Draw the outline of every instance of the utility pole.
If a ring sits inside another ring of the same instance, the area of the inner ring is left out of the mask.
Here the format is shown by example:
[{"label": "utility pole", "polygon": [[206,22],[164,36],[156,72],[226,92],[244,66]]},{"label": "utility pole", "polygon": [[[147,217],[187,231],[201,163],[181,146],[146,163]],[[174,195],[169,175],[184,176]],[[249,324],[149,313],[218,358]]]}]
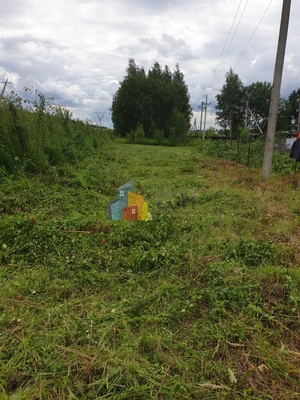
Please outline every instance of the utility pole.
[{"label": "utility pole", "polygon": [[208,97],[206,94],[205,109],[204,123],[203,136],[203,140],[205,137],[206,122],[207,110],[207,105],[210,105],[211,103],[212,102],[208,103],[208,101],[207,103]]},{"label": "utility pole", "polygon": [[202,127],[202,121],[203,115],[204,101],[202,101],[201,104],[201,110],[200,123],[200,127],[199,131],[200,129],[200,133],[201,135]]},{"label": "utility pole", "polygon": [[283,69],[284,60],[289,20],[291,0],[283,0],[280,28],[277,51],[274,73],[269,114],[267,132],[265,145],[263,165],[262,170],[262,174],[265,179],[269,178],[271,172],[273,151],[275,139],[275,134],[277,119],[277,115],[279,104],[280,91]]},{"label": "utility pole", "polygon": [[245,110],[245,119],[244,130],[247,131],[248,123],[248,110],[249,100],[249,96],[248,94],[247,99]]},{"label": "utility pole", "polygon": [[0,83],[4,84],[4,86],[1,93],[1,97],[3,97],[7,84],[12,84],[12,83],[8,81],[8,77],[5,82],[0,82]]},{"label": "utility pole", "polygon": [[[246,103],[245,112],[245,119],[244,128],[245,134],[248,130],[248,116],[249,100],[249,94],[248,94]],[[238,154],[239,153],[240,141],[240,132],[238,135],[237,150]]]},{"label": "utility pole", "polygon": [[194,120],[193,126],[192,124],[191,130],[196,131],[197,130],[196,117]]}]

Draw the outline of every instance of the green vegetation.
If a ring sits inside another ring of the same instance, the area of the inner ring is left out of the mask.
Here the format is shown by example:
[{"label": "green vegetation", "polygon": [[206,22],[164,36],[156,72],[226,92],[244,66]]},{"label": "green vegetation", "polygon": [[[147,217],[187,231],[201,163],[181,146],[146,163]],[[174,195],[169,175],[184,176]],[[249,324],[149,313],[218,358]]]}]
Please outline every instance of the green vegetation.
[{"label": "green vegetation", "polygon": [[53,105],[51,99],[47,99],[39,90],[25,89],[32,100],[23,100],[13,91],[9,96],[0,98],[0,178],[7,173],[13,173],[17,175],[22,171],[40,172],[45,171],[51,166],[61,165],[66,162],[75,163],[107,141],[108,132],[104,133],[100,128],[86,124],[79,120],[73,120],[70,111],[62,107]]},{"label": "green vegetation", "polygon": [[[263,162],[264,148],[264,141],[262,137],[259,137],[253,141],[247,132],[242,132],[239,141],[236,140],[232,141],[227,140],[225,141],[220,140],[204,141],[201,143],[202,151],[206,156],[212,157],[220,159],[224,159],[256,168],[261,168]],[[295,164],[295,160],[288,157],[288,154],[280,154],[279,152],[275,151],[273,155],[272,165],[274,173],[284,173],[289,175],[293,169]],[[278,137],[275,141],[279,142],[282,138]]]},{"label": "green vegetation", "polygon": [[[258,125],[263,132],[266,133],[269,114],[269,110],[271,95],[271,84],[268,82],[255,82],[246,87],[231,67],[225,76],[225,82],[219,94],[216,95],[217,104],[216,105],[216,120],[225,134],[230,135],[235,138],[239,137],[242,128],[246,128],[253,132],[260,133]],[[296,131],[300,128],[296,122],[298,114],[299,105],[300,89],[291,92],[287,99],[281,98],[278,111],[276,131]],[[249,108],[246,116],[245,110],[247,105]]]},{"label": "green vegetation", "polygon": [[[258,399],[298,399],[300,374],[299,321],[300,286],[299,261],[299,189],[292,189],[292,166],[289,173],[275,175],[267,181],[262,180],[259,170],[209,156],[208,141],[201,141],[194,147],[157,147],[116,143],[108,141],[73,163],[50,164],[42,174],[33,174],[23,169],[17,174],[4,175],[0,184],[0,400],[77,399],[217,399],[221,400]],[[144,194],[154,220],[145,222],[107,221],[107,203],[115,197],[116,188],[130,179],[134,179],[135,191]]]},{"label": "green vegetation", "polygon": [[127,137],[129,143],[143,143],[145,139],[151,139],[158,144],[162,143],[163,139],[167,139],[171,145],[185,144],[187,133],[190,127],[190,122],[192,111],[189,102],[190,97],[187,86],[184,81],[184,77],[177,64],[175,69],[172,73],[167,65],[163,70],[157,61],[146,76],[144,69],[137,66],[134,59],[129,59],[129,63],[124,80],[114,96],[112,104],[112,120],[114,125],[115,133],[122,137]]},{"label": "green vegetation", "polygon": [[244,90],[244,86],[241,80],[237,74],[236,75],[231,67],[230,70],[226,73],[225,78],[225,83],[222,88],[220,94],[216,95],[217,104],[216,107],[216,121],[225,131],[230,130],[233,137],[238,137],[239,130],[242,125],[243,117],[245,113],[245,106],[246,102]]}]

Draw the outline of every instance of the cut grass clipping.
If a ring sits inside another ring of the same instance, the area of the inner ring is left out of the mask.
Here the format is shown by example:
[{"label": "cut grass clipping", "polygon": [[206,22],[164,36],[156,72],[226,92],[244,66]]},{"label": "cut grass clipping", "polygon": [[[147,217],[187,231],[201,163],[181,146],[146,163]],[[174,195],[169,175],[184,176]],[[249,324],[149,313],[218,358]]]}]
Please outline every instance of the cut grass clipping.
[{"label": "cut grass clipping", "polygon": [[[0,328],[0,399],[81,399],[231,399],[300,399],[299,285],[299,191],[291,186],[292,175],[276,176],[267,181],[262,180],[259,171],[229,161],[206,158],[199,146],[172,148],[116,144],[105,145],[94,154],[75,165],[52,167],[42,175],[7,177],[1,181],[0,214]],[[135,192],[143,195],[149,204],[153,221],[108,221],[107,204],[115,197],[116,189],[130,179],[134,180]]]}]

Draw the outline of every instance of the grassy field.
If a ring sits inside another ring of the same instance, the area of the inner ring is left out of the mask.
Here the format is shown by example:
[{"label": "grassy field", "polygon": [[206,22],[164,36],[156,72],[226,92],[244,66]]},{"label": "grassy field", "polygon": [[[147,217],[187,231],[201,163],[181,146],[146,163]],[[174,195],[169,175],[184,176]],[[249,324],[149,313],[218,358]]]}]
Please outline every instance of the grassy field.
[{"label": "grassy field", "polygon": [[[0,185],[0,400],[77,399],[159,399],[281,399],[300,399],[299,289],[300,285],[299,255],[300,189],[293,188],[293,175],[275,176],[264,182],[259,171],[229,161],[209,159],[202,154],[200,147],[157,147],[112,143],[104,146],[80,164],[52,167],[44,174],[3,179]],[[135,191],[144,195],[153,218],[150,222],[108,221],[107,203],[116,197],[116,188],[133,178]]]}]

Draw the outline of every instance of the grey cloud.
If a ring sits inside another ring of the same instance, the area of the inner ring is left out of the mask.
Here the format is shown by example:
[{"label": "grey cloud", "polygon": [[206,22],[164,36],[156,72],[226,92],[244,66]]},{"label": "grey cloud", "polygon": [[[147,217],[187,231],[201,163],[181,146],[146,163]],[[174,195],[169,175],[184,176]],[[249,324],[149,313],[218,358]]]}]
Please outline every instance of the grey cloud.
[{"label": "grey cloud", "polygon": [[152,37],[148,38],[141,38],[140,41],[143,46],[147,49],[152,50],[156,50],[159,55],[167,57],[173,56],[176,58],[185,60],[195,58],[192,52],[190,45],[186,43],[183,39],[177,39],[173,36],[166,33],[163,33],[160,40]]},{"label": "grey cloud", "polygon": [[[236,35],[213,84],[212,79],[237,7],[237,3],[230,0],[116,0],[46,0],[15,0],[8,5],[0,0],[0,12],[2,17],[0,29],[0,81],[9,78],[13,83],[13,88],[21,92],[24,86],[38,88],[48,97],[53,97],[64,106],[70,107],[74,115],[95,120],[95,111],[103,111],[111,108],[111,100],[123,78],[130,57],[147,70],[157,61],[163,66],[168,65],[172,70],[178,61],[191,95],[191,104],[196,110],[207,93],[213,105],[215,95],[225,82],[224,76],[230,66],[234,67],[265,8],[270,0],[252,0],[248,5]],[[256,81],[272,81],[281,9],[281,2],[273,2],[247,49],[234,69],[246,85]],[[298,45],[300,38],[298,23],[300,15],[300,0],[293,1],[282,85],[282,93],[287,96],[291,91],[300,87],[299,59]],[[109,125],[108,110],[102,123]]]},{"label": "grey cloud", "polygon": [[47,39],[42,39],[29,35],[23,35],[21,36],[17,36],[0,39],[0,44],[3,56],[1,63],[5,65],[10,65],[17,70],[19,69],[22,73],[35,71],[35,75],[45,74],[45,71],[58,69],[63,70],[63,64],[57,64],[57,60],[65,58],[63,47],[58,45],[52,41]]},{"label": "grey cloud", "polygon": [[74,106],[79,107],[84,104],[84,100],[87,96],[86,92],[82,90],[78,84],[73,84],[49,80],[40,85],[41,90],[51,95],[55,100],[60,101],[64,101],[64,106]]},{"label": "grey cloud", "polygon": [[97,100],[104,102],[111,102],[112,100],[112,98],[107,91],[105,91],[99,88],[98,90],[97,88],[94,94],[94,98]]}]

